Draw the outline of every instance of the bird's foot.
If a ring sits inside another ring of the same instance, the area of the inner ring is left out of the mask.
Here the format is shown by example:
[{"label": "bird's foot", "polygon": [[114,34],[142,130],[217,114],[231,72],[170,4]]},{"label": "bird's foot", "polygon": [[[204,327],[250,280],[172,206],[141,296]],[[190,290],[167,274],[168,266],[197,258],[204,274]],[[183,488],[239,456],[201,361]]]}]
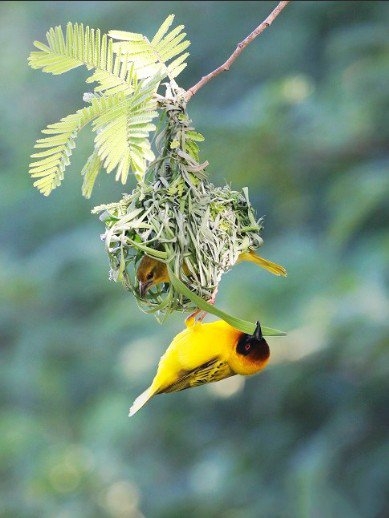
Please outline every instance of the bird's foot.
[{"label": "bird's foot", "polygon": [[196,322],[202,322],[207,313],[207,312],[197,309],[197,310],[190,314],[185,320],[185,324],[188,328],[189,327],[193,326]]},{"label": "bird's foot", "polygon": [[218,287],[216,287],[213,292],[211,298],[208,302],[209,304],[214,305],[217,293],[218,293]]},{"label": "bird's foot", "polygon": [[[188,327],[193,326],[196,321],[201,323],[207,314],[207,312],[200,309],[197,309],[187,317],[185,321],[185,325]],[[213,292],[211,297],[208,301],[209,304],[213,305],[215,302],[216,297],[218,289],[217,287],[216,287]]]}]

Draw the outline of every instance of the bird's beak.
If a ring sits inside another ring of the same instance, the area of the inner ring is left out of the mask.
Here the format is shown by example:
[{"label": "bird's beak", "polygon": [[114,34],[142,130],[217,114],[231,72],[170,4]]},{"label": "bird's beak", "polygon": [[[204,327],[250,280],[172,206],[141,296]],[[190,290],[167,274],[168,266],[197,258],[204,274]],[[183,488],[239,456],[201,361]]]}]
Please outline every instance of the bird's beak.
[{"label": "bird's beak", "polygon": [[150,282],[145,282],[143,283],[139,281],[139,293],[142,298],[143,298],[149,289],[152,283]]},{"label": "bird's beak", "polygon": [[259,321],[256,322],[256,327],[253,336],[258,340],[264,339],[263,338],[263,336],[261,328]]}]

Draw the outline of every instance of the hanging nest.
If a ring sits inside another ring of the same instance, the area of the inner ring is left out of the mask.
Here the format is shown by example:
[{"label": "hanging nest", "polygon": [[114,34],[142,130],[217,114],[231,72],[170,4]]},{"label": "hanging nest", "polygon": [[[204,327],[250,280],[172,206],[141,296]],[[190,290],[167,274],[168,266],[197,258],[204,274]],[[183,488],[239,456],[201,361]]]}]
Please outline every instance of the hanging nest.
[{"label": "hanging nest", "polygon": [[[230,269],[242,251],[258,248],[263,242],[259,234],[261,227],[261,220],[256,220],[245,189],[242,194],[232,190],[227,186],[220,188],[204,182],[199,190],[202,194],[198,197],[188,190],[180,195],[165,187],[155,188],[155,184],[139,184],[132,193],[124,196],[120,202],[104,207],[100,219],[105,223],[107,231],[102,235],[110,261],[110,279],[120,282],[134,294],[143,310],[149,312],[158,311],[164,314],[173,311],[192,311],[196,309],[191,300],[185,298],[169,284],[157,285],[140,298],[135,273],[144,254],[168,264],[178,278],[184,282],[194,292],[205,300],[211,299],[220,281],[222,274]],[[190,273],[186,276],[183,267],[184,261]]]},{"label": "hanging nest", "polygon": [[195,132],[187,115],[182,97],[161,100],[166,118],[157,140],[160,147],[159,158],[151,164],[143,180],[139,182],[130,194],[124,194],[119,202],[95,207],[92,212],[100,214],[100,218],[105,224],[106,230],[103,236],[110,263],[110,279],[121,282],[136,298],[141,309],[146,312],[155,312],[159,321],[173,311],[193,311],[198,308],[191,300],[175,289],[171,282],[154,286],[141,299],[136,273],[140,261],[145,254],[166,264],[191,291],[207,301],[213,297],[223,274],[233,266],[241,252],[256,249],[262,245],[263,241],[260,235],[262,219],[257,220],[245,187],[241,192],[232,190],[229,186],[217,187],[207,181],[204,171],[207,163],[199,164],[197,141],[202,140],[202,136]]}]

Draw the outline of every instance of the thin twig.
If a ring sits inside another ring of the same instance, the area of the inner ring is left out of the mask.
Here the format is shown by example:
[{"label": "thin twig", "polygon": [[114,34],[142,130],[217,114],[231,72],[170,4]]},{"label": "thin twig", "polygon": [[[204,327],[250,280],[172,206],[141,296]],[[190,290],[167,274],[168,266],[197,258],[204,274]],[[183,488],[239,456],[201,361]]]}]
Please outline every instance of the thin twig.
[{"label": "thin twig", "polygon": [[237,46],[232,55],[228,58],[226,62],[207,75],[202,77],[200,81],[187,90],[185,96],[188,102],[192,96],[196,94],[198,90],[211,80],[222,72],[229,70],[232,64],[246,47],[269,26],[271,25],[274,20],[291,0],[281,1],[262,23],[242,41]]}]

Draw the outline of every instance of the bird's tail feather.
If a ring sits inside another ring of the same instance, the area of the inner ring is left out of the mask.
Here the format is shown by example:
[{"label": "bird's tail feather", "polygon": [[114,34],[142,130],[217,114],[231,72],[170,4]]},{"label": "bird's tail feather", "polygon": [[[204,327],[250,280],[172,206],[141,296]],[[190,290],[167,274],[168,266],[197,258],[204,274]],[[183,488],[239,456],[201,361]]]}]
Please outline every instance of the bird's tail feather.
[{"label": "bird's tail feather", "polygon": [[239,255],[239,261],[251,261],[267,270],[275,275],[280,276],[287,276],[287,272],[284,267],[261,257],[252,252],[245,252]]},{"label": "bird's tail feather", "polygon": [[129,417],[133,416],[137,411],[145,405],[154,394],[151,390],[151,387],[149,387],[135,399],[129,410]]}]

